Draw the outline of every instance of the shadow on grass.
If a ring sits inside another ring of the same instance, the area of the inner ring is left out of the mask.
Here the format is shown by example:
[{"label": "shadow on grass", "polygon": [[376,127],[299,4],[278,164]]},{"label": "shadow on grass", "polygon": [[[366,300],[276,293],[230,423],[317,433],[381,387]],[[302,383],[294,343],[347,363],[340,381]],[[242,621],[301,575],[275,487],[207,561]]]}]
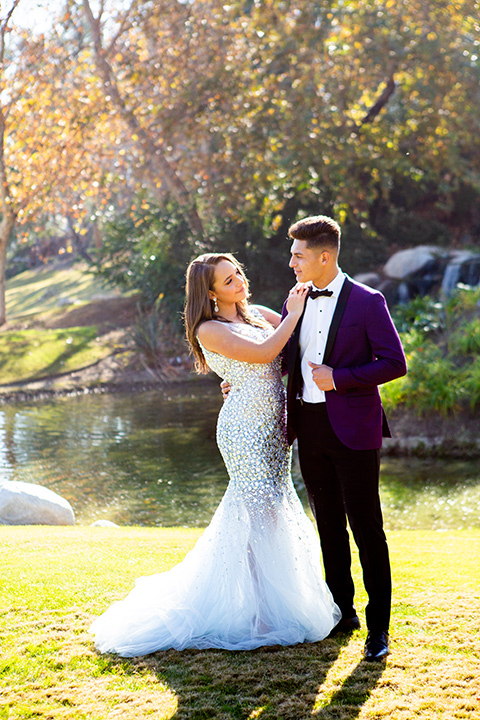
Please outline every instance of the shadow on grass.
[{"label": "shadow on grass", "polygon": [[325,702],[317,703],[317,709],[313,716],[318,720],[356,720],[372,692],[377,685],[385,669],[386,661],[372,663],[361,660],[334,694]]},{"label": "shadow on grass", "polygon": [[249,652],[234,652],[211,650],[164,651],[144,658],[128,660],[115,659],[127,673],[153,672],[161,684],[175,694],[178,707],[167,716],[176,720],[200,720],[211,717],[217,720],[259,718],[263,720],[300,720],[311,718],[353,720],[357,718],[384,670],[384,664],[359,663],[337,691],[322,703],[322,686],[330,670],[335,664],[344,645],[348,644],[349,637],[339,637],[312,644],[304,644],[291,647],[267,647]]}]

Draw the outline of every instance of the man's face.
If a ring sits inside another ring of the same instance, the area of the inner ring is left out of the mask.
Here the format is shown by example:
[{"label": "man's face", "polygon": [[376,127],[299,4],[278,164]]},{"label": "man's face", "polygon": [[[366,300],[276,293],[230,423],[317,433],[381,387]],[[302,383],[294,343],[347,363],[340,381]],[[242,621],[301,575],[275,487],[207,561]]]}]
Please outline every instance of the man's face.
[{"label": "man's face", "polygon": [[289,265],[293,270],[298,281],[303,283],[311,281],[318,287],[322,287],[321,283],[325,273],[325,263],[322,257],[326,252],[320,248],[307,248],[307,241],[294,239],[291,248],[291,257]]}]

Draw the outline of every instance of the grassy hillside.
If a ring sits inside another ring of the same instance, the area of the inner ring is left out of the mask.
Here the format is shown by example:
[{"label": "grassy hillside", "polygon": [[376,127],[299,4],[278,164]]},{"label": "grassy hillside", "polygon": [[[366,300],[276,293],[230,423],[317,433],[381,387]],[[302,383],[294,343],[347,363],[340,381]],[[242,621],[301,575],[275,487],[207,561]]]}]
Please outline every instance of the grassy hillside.
[{"label": "grassy hillside", "polygon": [[118,297],[121,293],[115,289],[107,287],[89,271],[85,263],[62,262],[58,261],[44,266],[26,271],[8,280],[6,284],[6,297],[7,319],[10,322],[27,316],[44,314],[52,311],[57,312],[71,304],[85,303],[102,298]]},{"label": "grassy hillside", "polygon": [[132,324],[135,312],[135,299],[122,296],[116,288],[108,288],[92,274],[84,263],[74,263],[70,261],[54,263],[24,272],[7,281],[6,292],[7,323],[0,334],[0,385],[31,381],[88,367],[109,356],[117,350],[126,327]]}]

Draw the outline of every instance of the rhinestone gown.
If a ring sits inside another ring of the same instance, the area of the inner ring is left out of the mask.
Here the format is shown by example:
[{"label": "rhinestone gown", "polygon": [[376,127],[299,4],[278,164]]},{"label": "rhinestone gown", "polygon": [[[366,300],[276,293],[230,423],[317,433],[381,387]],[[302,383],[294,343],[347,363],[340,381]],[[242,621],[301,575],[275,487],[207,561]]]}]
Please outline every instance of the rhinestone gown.
[{"label": "rhinestone gown", "polygon": [[[279,358],[268,364],[251,364],[230,359],[202,348],[209,367],[231,384],[231,390],[220,412],[217,425],[217,442],[230,477],[228,488],[209,525],[194,547],[178,565],[163,573],[139,578],[128,596],[110,607],[91,626],[97,649],[103,652],[114,652],[126,657],[143,655],[170,648],[219,648],[231,650],[249,650],[260,646],[318,641],[326,637],[341,616],[324,581],[321,567],[319,540],[312,524],[305,514],[292,483],[290,471],[291,453],[286,439],[284,386],[281,377]],[[271,330],[234,322],[229,328],[234,332],[260,341]]]}]

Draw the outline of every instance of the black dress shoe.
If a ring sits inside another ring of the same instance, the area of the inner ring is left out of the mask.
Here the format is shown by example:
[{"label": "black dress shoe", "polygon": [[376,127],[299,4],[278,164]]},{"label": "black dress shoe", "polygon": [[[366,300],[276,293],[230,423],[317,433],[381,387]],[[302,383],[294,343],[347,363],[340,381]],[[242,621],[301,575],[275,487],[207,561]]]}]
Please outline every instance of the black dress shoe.
[{"label": "black dress shoe", "polygon": [[356,615],[350,618],[342,618],[332,630],[329,635],[330,638],[339,633],[350,633],[358,629],[361,627],[359,618]]},{"label": "black dress shoe", "polygon": [[389,654],[389,637],[388,632],[382,631],[372,631],[368,633],[364,652],[366,661],[374,661],[381,660]]}]

